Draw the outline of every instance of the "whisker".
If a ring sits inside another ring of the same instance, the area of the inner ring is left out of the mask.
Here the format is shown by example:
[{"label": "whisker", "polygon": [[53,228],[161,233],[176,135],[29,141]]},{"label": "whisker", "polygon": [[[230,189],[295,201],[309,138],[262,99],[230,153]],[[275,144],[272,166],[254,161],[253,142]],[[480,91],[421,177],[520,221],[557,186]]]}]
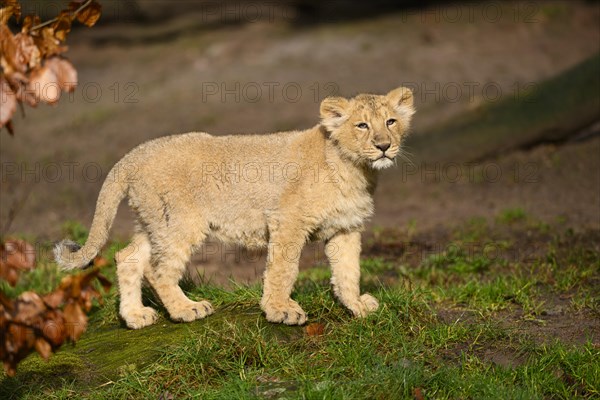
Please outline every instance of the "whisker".
[{"label": "whisker", "polygon": [[414,163],[411,159],[410,157],[413,156],[411,153],[404,151],[404,149],[400,149],[398,153],[398,157],[399,156],[408,163],[411,167],[416,168],[416,167]]}]

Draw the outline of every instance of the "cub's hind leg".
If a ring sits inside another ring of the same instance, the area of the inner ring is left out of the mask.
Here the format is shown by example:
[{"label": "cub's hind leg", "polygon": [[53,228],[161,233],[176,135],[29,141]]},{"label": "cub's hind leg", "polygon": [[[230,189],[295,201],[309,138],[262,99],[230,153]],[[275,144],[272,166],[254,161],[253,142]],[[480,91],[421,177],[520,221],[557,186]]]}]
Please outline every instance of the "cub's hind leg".
[{"label": "cub's hind leg", "polygon": [[139,329],[152,324],[157,320],[157,312],[152,307],[145,307],[142,303],[141,287],[144,270],[150,263],[151,249],[147,234],[140,232],[135,234],[130,244],[115,255],[117,266],[117,277],[120,296],[120,314],[128,327],[132,329]]},{"label": "cub's hind leg", "polygon": [[174,321],[183,321],[187,322],[203,318],[213,313],[214,309],[209,301],[192,301],[185,295],[179,285],[179,282],[182,277],[191,254],[191,244],[187,242],[177,242],[167,246],[160,247],[160,250],[153,252],[152,261],[144,271],[144,275],[150,283],[171,317]]}]

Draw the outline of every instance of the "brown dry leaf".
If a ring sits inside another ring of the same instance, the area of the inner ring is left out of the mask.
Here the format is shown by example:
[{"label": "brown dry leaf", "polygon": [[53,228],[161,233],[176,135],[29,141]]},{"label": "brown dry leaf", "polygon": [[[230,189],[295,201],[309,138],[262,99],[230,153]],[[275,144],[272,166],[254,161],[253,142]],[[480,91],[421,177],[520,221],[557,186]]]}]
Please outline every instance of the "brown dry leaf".
[{"label": "brown dry leaf", "polygon": [[61,346],[67,338],[66,337],[66,324],[64,316],[61,310],[56,309],[52,309],[47,311],[44,316],[45,320],[43,323],[42,334],[43,332],[44,337],[53,347],[55,349]]},{"label": "brown dry leaf", "polygon": [[14,92],[10,87],[8,83],[4,78],[5,77],[0,77],[0,128],[4,127],[12,118],[16,110],[17,102],[17,98]]},{"label": "brown dry leaf", "polygon": [[87,317],[79,304],[74,302],[69,302],[65,307],[63,311],[64,316],[67,329],[66,333],[68,338],[73,341],[77,341],[86,329],[87,325]]},{"label": "brown dry leaf", "polygon": [[35,68],[40,65],[41,61],[40,52],[31,36],[25,33],[17,33],[14,37],[14,43],[16,44],[15,65],[21,72],[25,72],[29,68]]},{"label": "brown dry leaf", "polygon": [[43,300],[46,305],[51,308],[57,308],[64,303],[66,297],[65,294],[64,290],[60,289],[58,289],[42,297]]},{"label": "brown dry leaf", "polygon": [[10,323],[4,331],[4,343],[0,343],[2,350],[2,362],[3,360],[5,370],[8,376],[14,376],[17,363],[29,354],[35,343],[35,337],[32,329],[22,326]]},{"label": "brown dry leaf", "polygon": [[[72,1],[66,9],[62,11],[54,18],[43,23],[38,15],[26,15],[21,22],[21,6],[18,0],[2,0],[0,11],[0,62],[1,78],[9,84],[2,84],[0,111],[0,128],[6,127],[10,135],[14,135],[12,120],[18,104],[26,103],[34,108],[40,100],[52,105],[60,99],[61,91],[72,92],[77,84],[77,72],[71,63],[64,59],[55,57],[66,51],[67,47],[62,45],[70,32],[75,19],[87,26],[93,26],[98,20],[101,14],[101,6],[96,0]],[[7,23],[13,16],[21,26],[21,32],[14,35]],[[14,281],[14,272],[4,269],[4,275]]]},{"label": "brown dry leaf", "polygon": [[[67,340],[74,342],[79,339],[87,327],[88,319],[84,310],[89,309],[94,298],[100,298],[100,294],[91,283],[96,277],[105,289],[110,288],[110,282],[104,277],[99,274],[99,270],[96,268],[89,272],[63,278],[59,288],[53,292],[42,297],[35,292],[25,292],[13,301],[0,292],[0,358],[3,362],[7,375],[14,376],[17,364],[35,349],[45,360]],[[64,305],[63,310],[59,308]]]},{"label": "brown dry leaf", "polygon": [[46,26],[40,30],[35,32],[35,36],[32,36],[35,42],[38,47],[43,58],[47,58],[56,55],[60,54],[67,50],[67,46],[61,46],[59,40],[55,38],[54,28],[51,26]]},{"label": "brown dry leaf", "polygon": [[5,241],[3,246],[0,249],[1,260],[10,264],[19,269],[29,270],[34,268],[36,259],[34,246],[24,240],[16,239],[10,239]]},{"label": "brown dry leaf", "polygon": [[93,263],[94,266],[99,268],[104,267],[108,265],[108,260],[104,257],[100,255],[99,255],[94,258]]},{"label": "brown dry leaf", "polygon": [[33,27],[40,24],[41,20],[39,16],[35,15],[28,15],[24,17],[22,24],[21,32],[24,33],[29,33],[32,27]]},{"label": "brown dry leaf", "polygon": [[102,302],[101,295],[92,285],[87,285],[82,288],[80,299],[80,303],[86,312],[89,312],[91,309],[93,304],[92,301],[97,298],[99,302]]},{"label": "brown dry leaf", "polygon": [[310,323],[305,327],[305,331],[308,336],[318,336],[323,335],[325,327],[325,325],[321,323]]},{"label": "brown dry leaf", "polygon": [[413,389],[413,393],[415,400],[424,400],[424,396],[420,387],[417,387]]},{"label": "brown dry leaf", "polygon": [[5,279],[12,287],[16,284],[21,270],[28,270],[34,268],[35,264],[35,251],[32,245],[22,240],[8,240],[4,243],[0,243],[0,278]]},{"label": "brown dry leaf", "polygon": [[17,46],[14,40],[14,36],[10,30],[6,25],[0,23],[0,65],[6,75],[9,75],[15,71],[16,56],[17,50]]},{"label": "brown dry leaf", "polygon": [[60,283],[59,288],[64,290],[67,296],[67,297],[71,297],[76,298],[80,296],[80,290],[81,292],[80,286],[81,274],[76,275],[69,275],[63,278]]},{"label": "brown dry leaf", "polygon": [[44,339],[40,337],[38,337],[35,342],[35,349],[40,355],[40,356],[46,360],[49,358],[52,349],[50,344]]},{"label": "brown dry leaf", "polygon": [[57,57],[53,57],[45,61],[45,66],[51,69],[55,75],[60,89],[66,92],[72,92],[76,88],[78,79],[77,72],[73,66],[70,62],[64,59]]},{"label": "brown dry leaf", "polygon": [[51,104],[56,103],[60,98],[61,92],[57,77],[51,69],[44,65],[43,67],[33,70],[30,76],[29,82],[27,86],[27,91],[31,92],[38,100]]},{"label": "brown dry leaf", "polygon": [[12,136],[14,136],[14,130],[12,122],[12,120],[10,121],[8,121],[5,126],[8,131],[8,133]]},{"label": "brown dry leaf", "polygon": [[36,293],[28,290],[17,297],[15,307],[13,312],[15,321],[18,321],[26,324],[35,321],[47,308],[41,297]]},{"label": "brown dry leaf", "polygon": [[[34,327],[39,326],[42,314],[47,309],[39,295],[33,292],[25,292],[18,297],[9,307],[0,306],[0,311],[2,315],[2,341],[0,344],[0,355],[4,365],[6,373],[10,376],[14,376],[17,363],[29,354],[36,345],[37,336]],[[39,348],[44,350],[44,346]]]},{"label": "brown dry leaf", "polygon": [[89,6],[84,9],[78,13],[76,17],[79,22],[89,27],[93,26],[97,22],[100,17],[101,13],[101,5],[95,1],[92,1]]},{"label": "brown dry leaf", "polygon": [[62,42],[66,40],[66,35],[70,32],[71,28],[71,24],[73,19],[71,12],[67,10],[63,10],[56,18],[56,20],[53,24],[55,38]]},{"label": "brown dry leaf", "polygon": [[2,311],[4,311],[8,312],[13,310],[13,304],[12,300],[1,291],[0,292],[0,317],[2,317]]},{"label": "brown dry leaf", "polygon": [[15,286],[18,280],[19,276],[19,274],[16,269],[9,267],[5,264],[0,262],[0,278],[8,282],[11,286]]},{"label": "brown dry leaf", "polygon": [[16,95],[17,101],[25,103],[33,107],[37,107],[38,99],[35,98],[35,93],[28,91],[28,86],[27,84],[29,80],[26,75],[19,72],[13,72],[12,74],[5,77],[8,81],[9,85]]},{"label": "brown dry leaf", "polygon": [[7,24],[8,20],[13,16],[18,20],[21,16],[21,7],[18,1],[14,0],[7,0],[2,3],[6,6],[0,9],[0,24]]}]

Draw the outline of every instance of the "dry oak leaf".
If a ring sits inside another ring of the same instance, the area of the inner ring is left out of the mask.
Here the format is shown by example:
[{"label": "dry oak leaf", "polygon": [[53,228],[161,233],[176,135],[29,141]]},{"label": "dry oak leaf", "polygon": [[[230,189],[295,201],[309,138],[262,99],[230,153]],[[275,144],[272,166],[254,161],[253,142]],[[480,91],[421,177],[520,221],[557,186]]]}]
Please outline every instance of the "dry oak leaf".
[{"label": "dry oak leaf", "polygon": [[52,350],[51,344],[47,342],[44,338],[40,337],[38,337],[35,342],[34,346],[36,351],[40,354],[42,358],[46,360],[50,357]]},{"label": "dry oak leaf", "polygon": [[1,260],[11,264],[17,268],[28,270],[34,268],[35,264],[35,250],[34,246],[24,240],[16,239],[10,239],[5,241],[2,247],[0,247]]},{"label": "dry oak leaf", "polygon": [[29,78],[24,74],[18,72],[14,72],[14,73],[10,75],[5,77],[9,84],[9,85],[14,91],[18,101],[26,103],[32,107],[36,107],[39,101],[36,97],[34,92],[28,90],[28,86]]},{"label": "dry oak leaf", "polygon": [[21,32],[25,33],[29,33],[32,27],[36,26],[40,24],[41,24],[41,19],[39,16],[35,15],[27,15],[23,18]]},{"label": "dry oak leaf", "polygon": [[[14,376],[18,362],[24,358],[30,353],[32,349],[37,347],[46,354],[47,346],[42,343],[36,344],[37,339],[44,336],[42,328],[44,319],[43,314],[48,309],[38,294],[33,292],[23,292],[13,303],[3,295],[2,305],[0,305],[0,313],[2,316],[0,319],[0,358],[3,362],[6,373],[10,376]],[[7,301],[12,303],[5,307]]]},{"label": "dry oak leaf", "polygon": [[25,72],[29,68],[35,68],[40,65],[41,61],[40,52],[31,36],[25,33],[18,33],[14,36],[13,40],[16,46],[15,65],[21,72]]},{"label": "dry oak leaf", "polygon": [[52,104],[56,103],[60,98],[61,92],[57,77],[53,70],[46,65],[42,67],[33,70],[30,75],[30,79],[27,85],[27,91],[32,93],[37,100]]},{"label": "dry oak leaf", "polygon": [[63,311],[64,316],[67,327],[67,335],[69,339],[73,341],[77,341],[86,329],[88,320],[87,317],[83,311],[81,305],[75,302],[69,302],[65,307]]},{"label": "dry oak leaf", "polygon": [[61,345],[65,340],[63,318],[57,310],[49,310],[39,295],[33,292],[24,292],[16,300],[11,301],[3,295],[0,307],[0,358],[3,362],[6,373],[10,376],[14,376],[17,364],[34,349],[39,351],[42,357],[46,358],[50,355],[49,351]]},{"label": "dry oak leaf", "polygon": [[68,49],[66,46],[61,46],[59,41],[55,36],[55,32],[53,26],[46,26],[38,31],[32,32],[32,36],[35,42],[41,53],[42,57],[46,58],[63,53]]},{"label": "dry oak leaf", "polygon": [[44,312],[47,308],[41,297],[36,293],[31,291],[27,291],[18,296],[14,305],[13,316],[14,320],[25,324],[29,324],[36,321],[40,314]]},{"label": "dry oak leaf", "polygon": [[68,33],[70,32],[71,28],[71,23],[73,19],[71,12],[67,10],[63,10],[56,18],[56,20],[53,24],[55,38],[62,42],[64,42]]},{"label": "dry oak leaf", "polygon": [[15,70],[17,48],[17,44],[15,43],[13,34],[7,26],[3,24],[0,24],[0,65],[4,73],[8,75],[12,74]]},{"label": "dry oak leaf", "polygon": [[100,268],[107,266],[109,264],[107,259],[104,257],[100,255],[99,255],[94,258],[93,263],[94,266]]},{"label": "dry oak leaf", "polygon": [[5,0],[1,2],[5,7],[0,8],[0,24],[7,24],[8,20],[13,16],[18,20],[21,16],[21,8],[20,3],[16,0]]},{"label": "dry oak leaf", "polygon": [[46,59],[44,66],[48,68],[53,72],[55,76],[60,89],[66,92],[71,92],[76,89],[78,78],[77,72],[73,66],[68,60],[58,57],[53,57],[47,60]]},{"label": "dry oak leaf", "polygon": [[318,336],[323,335],[325,327],[325,325],[321,323],[310,323],[305,327],[305,331],[308,336]]},{"label": "dry oak leaf", "polygon": [[419,387],[415,387],[413,390],[414,399],[417,400],[424,400],[424,396],[421,388]]},{"label": "dry oak leaf", "polygon": [[[0,292],[0,358],[3,362],[6,373],[10,376],[14,376],[17,364],[35,349],[42,357],[47,358],[67,340],[74,341],[78,340],[87,327],[88,319],[84,311],[90,309],[92,299],[101,297],[99,293],[92,284],[93,279],[98,279],[103,287],[107,292],[111,285],[110,281],[100,274],[98,268],[87,273],[64,277],[58,289],[51,293],[42,297],[35,292],[25,292],[13,301]],[[65,304],[63,310],[59,309]]]},{"label": "dry oak leaf", "polygon": [[[89,27],[93,27],[100,17],[101,13],[101,5],[95,1],[92,1],[89,6],[88,6],[78,13],[76,17],[79,22]],[[70,2],[69,7],[74,11],[81,6],[81,3],[75,2]]]}]

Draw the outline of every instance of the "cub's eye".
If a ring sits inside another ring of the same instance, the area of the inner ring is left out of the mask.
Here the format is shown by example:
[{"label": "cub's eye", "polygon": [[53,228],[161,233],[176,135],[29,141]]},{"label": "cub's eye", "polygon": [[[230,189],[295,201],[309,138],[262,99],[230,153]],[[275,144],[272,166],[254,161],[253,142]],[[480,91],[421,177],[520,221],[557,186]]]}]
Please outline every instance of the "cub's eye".
[{"label": "cub's eye", "polygon": [[396,119],[389,119],[386,122],[386,124],[387,126],[391,126],[395,124],[396,123]]},{"label": "cub's eye", "polygon": [[362,122],[356,125],[359,129],[368,129],[369,127],[367,123]]}]

